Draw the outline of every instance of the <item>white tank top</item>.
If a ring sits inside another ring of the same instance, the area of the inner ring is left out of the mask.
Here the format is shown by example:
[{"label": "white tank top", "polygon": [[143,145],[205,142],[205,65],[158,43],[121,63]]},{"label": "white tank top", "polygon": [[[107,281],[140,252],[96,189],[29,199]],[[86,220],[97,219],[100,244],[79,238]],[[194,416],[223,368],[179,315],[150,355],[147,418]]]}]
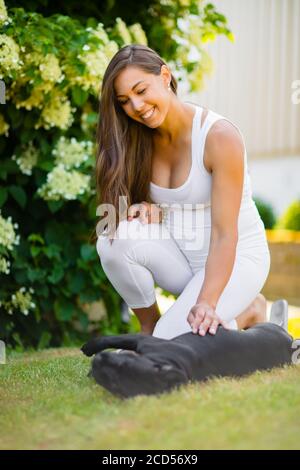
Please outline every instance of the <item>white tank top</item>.
[{"label": "white tank top", "polygon": [[[189,235],[204,226],[204,240],[202,240],[203,255],[204,257],[208,254],[211,223],[211,198],[212,176],[204,166],[203,159],[205,143],[207,135],[213,124],[220,119],[225,119],[235,126],[240,134],[244,145],[244,173],[243,190],[238,221],[239,235],[239,244],[244,240],[251,244],[251,240],[255,243],[253,237],[257,239],[258,234],[259,241],[265,243],[265,235],[264,226],[252,197],[251,183],[247,163],[247,153],[243,136],[238,127],[229,120],[221,115],[209,110],[201,129],[201,120],[203,108],[197,105],[193,104],[196,109],[193,119],[191,141],[191,151],[192,163],[189,175],[185,182],[180,186],[176,188],[165,188],[150,182],[150,196],[153,202],[171,206],[167,211],[167,216],[166,223],[170,231],[176,237],[177,230],[182,230],[180,217],[174,215],[179,211],[184,214],[184,224]],[[200,247],[198,239],[196,246]]]}]

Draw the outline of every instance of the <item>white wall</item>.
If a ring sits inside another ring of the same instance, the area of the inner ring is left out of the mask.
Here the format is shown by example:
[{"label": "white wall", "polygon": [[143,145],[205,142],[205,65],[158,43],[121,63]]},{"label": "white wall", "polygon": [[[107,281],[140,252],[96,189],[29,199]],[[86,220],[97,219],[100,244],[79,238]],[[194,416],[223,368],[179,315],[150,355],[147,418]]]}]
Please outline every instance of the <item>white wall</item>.
[{"label": "white wall", "polygon": [[277,213],[281,213],[293,199],[300,198],[300,105],[292,102],[292,82],[300,79],[300,0],[211,0],[217,9],[227,17],[229,27],[235,35],[236,41],[232,43],[224,37],[218,37],[215,42],[206,46],[215,64],[215,70],[212,77],[207,77],[205,90],[194,94],[186,93],[184,84],[179,86],[179,96],[183,99],[190,100],[207,107],[225,116],[238,125],[245,138],[254,195],[259,195],[273,204]]},{"label": "white wall", "polygon": [[215,65],[214,75],[206,80],[206,90],[190,96],[200,104],[206,106],[236,122],[243,132],[248,144],[248,152],[250,159],[261,156],[292,155],[300,155],[300,105],[293,104],[291,100],[292,90],[291,85],[294,80],[300,80],[300,0],[212,0],[217,9],[228,18],[228,24],[237,39],[234,44],[222,35],[213,43],[207,45],[207,49],[212,57]]}]

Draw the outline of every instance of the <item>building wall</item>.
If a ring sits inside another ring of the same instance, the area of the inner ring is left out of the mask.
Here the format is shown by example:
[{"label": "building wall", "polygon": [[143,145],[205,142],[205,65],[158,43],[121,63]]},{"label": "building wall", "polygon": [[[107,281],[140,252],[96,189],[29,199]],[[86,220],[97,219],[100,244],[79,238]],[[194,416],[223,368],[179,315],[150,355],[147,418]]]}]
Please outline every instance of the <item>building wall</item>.
[{"label": "building wall", "polygon": [[300,0],[212,0],[217,10],[224,14],[236,39],[235,43],[231,43],[227,38],[221,36],[213,43],[206,45],[216,67],[212,76],[206,79],[206,89],[196,94],[189,94],[182,90],[181,96],[198,103],[226,116],[239,126],[246,140],[249,159],[288,156],[300,156],[300,104],[292,104],[292,82],[298,79],[300,84]]}]

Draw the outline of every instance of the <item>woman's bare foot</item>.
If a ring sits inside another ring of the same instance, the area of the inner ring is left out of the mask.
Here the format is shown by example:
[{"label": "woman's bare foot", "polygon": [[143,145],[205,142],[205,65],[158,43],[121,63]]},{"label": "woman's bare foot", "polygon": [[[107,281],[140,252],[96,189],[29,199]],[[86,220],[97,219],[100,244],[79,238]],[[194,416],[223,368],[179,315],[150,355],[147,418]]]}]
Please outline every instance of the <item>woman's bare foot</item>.
[{"label": "woman's bare foot", "polygon": [[267,320],[266,312],[267,308],[267,303],[265,298],[262,294],[258,294],[258,295],[246,310],[245,310],[236,318],[238,329],[246,329],[258,323],[266,322]]}]

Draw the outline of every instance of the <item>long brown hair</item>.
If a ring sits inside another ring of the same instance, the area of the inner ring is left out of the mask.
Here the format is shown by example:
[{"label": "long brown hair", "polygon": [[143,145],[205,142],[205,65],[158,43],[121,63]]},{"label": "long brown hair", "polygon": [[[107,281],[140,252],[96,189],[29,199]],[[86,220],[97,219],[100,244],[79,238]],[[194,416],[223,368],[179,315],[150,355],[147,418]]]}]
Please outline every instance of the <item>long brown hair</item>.
[{"label": "long brown hair", "polygon": [[[128,207],[135,203],[143,201],[153,202],[150,197],[151,165],[151,159],[153,146],[152,142],[153,130],[127,116],[116,98],[114,90],[114,80],[122,70],[130,66],[138,67],[145,72],[160,75],[162,65],[166,65],[163,59],[152,49],[143,45],[134,44],[123,47],[114,55],[106,69],[103,79],[100,98],[98,127],[97,128],[97,155],[95,173],[96,171],[97,204],[112,204],[116,212],[116,221],[112,220],[109,216],[105,219],[108,236],[114,233],[113,227],[117,228],[119,223],[124,217],[123,211],[119,212],[119,197],[125,196]],[[177,81],[172,74],[170,86],[173,92],[177,95]]]}]

